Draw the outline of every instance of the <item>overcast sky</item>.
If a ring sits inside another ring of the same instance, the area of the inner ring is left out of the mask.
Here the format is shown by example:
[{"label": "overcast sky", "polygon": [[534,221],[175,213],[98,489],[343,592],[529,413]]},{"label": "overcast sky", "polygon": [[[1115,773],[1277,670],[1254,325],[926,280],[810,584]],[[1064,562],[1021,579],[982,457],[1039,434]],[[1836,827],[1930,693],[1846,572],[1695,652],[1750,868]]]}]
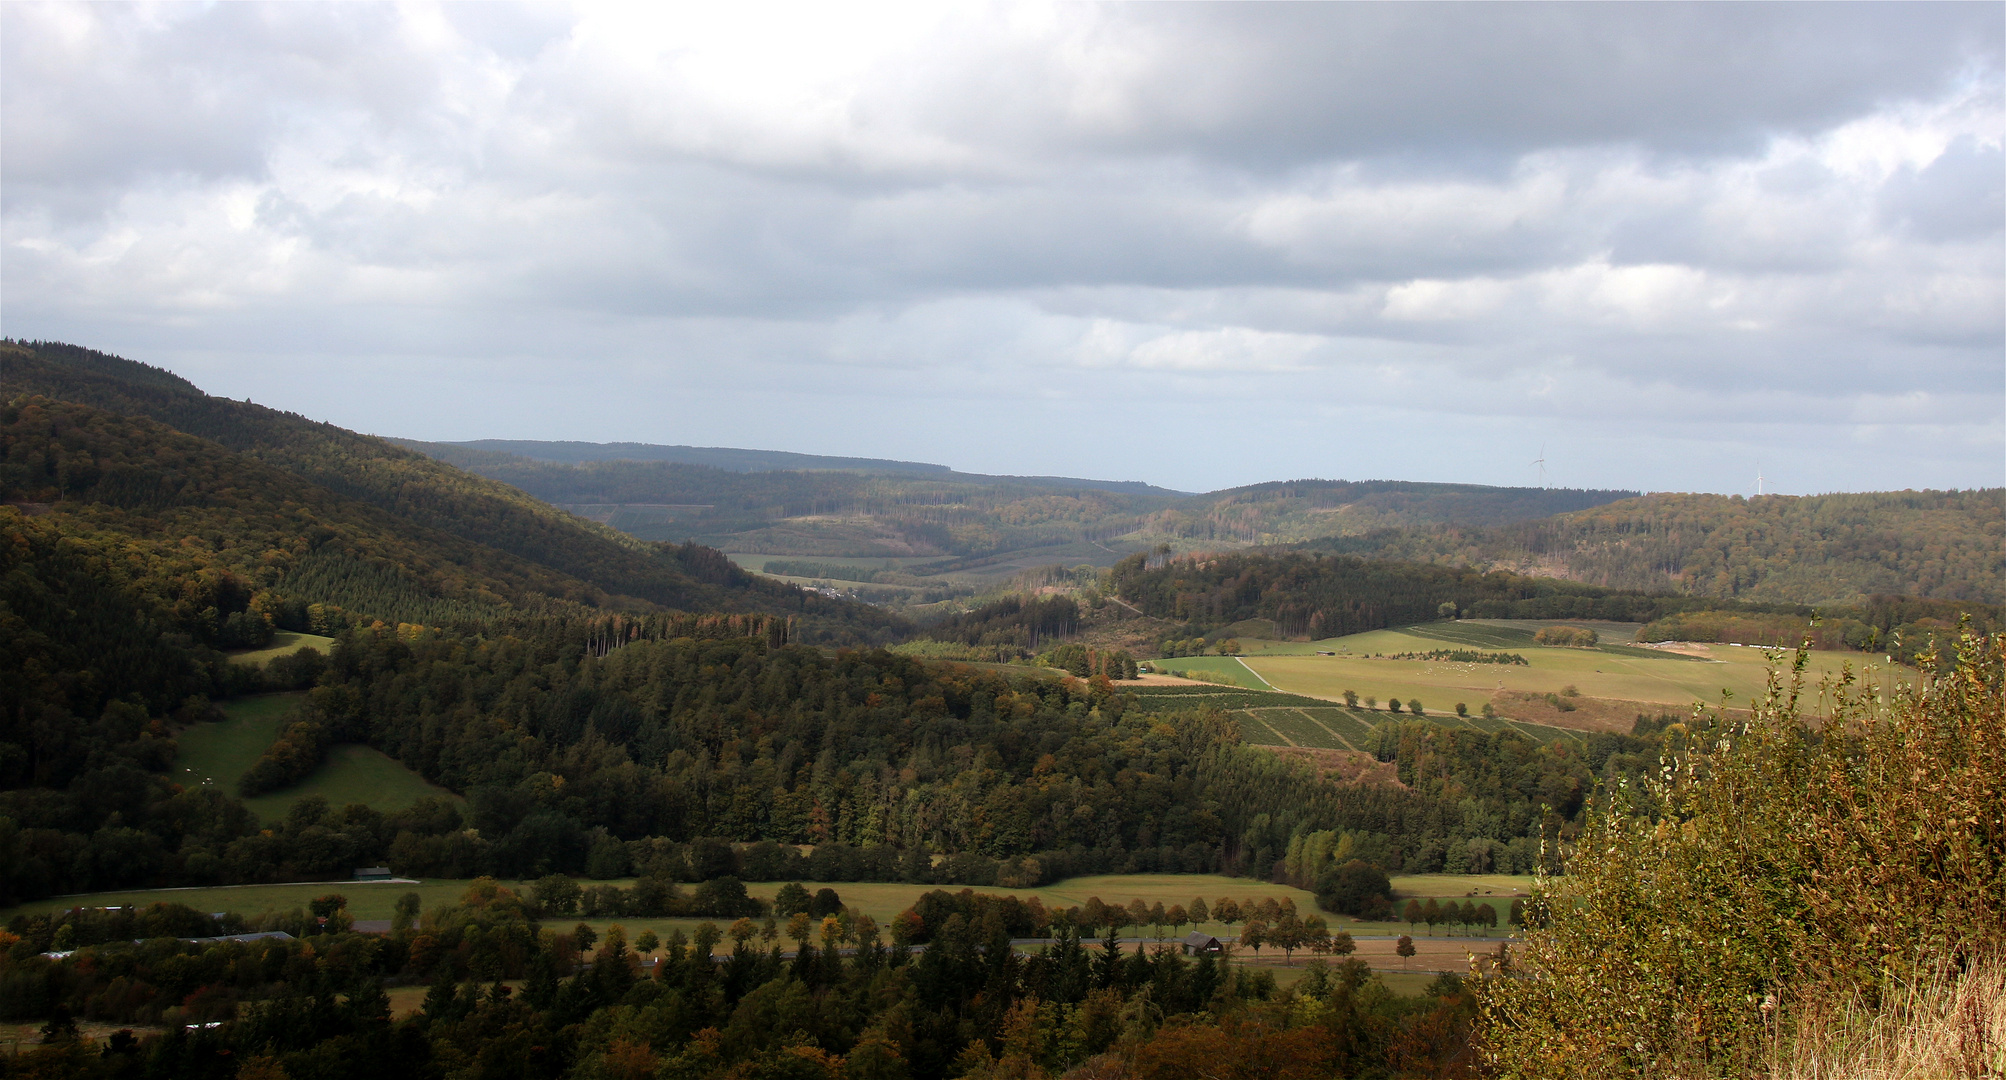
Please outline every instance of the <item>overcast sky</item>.
[{"label": "overcast sky", "polygon": [[720,445],[933,461],[972,471],[1139,479],[1191,491],[1302,476],[1533,484],[1541,452],[1554,485],[1733,492],[1786,492],[1998,485],[2006,481],[2006,216],[2002,203],[2004,5],[955,5],[777,6],[0,5],[0,330],[13,337],[71,341],[172,368],[205,388],[372,432],[427,439],[534,438]]}]

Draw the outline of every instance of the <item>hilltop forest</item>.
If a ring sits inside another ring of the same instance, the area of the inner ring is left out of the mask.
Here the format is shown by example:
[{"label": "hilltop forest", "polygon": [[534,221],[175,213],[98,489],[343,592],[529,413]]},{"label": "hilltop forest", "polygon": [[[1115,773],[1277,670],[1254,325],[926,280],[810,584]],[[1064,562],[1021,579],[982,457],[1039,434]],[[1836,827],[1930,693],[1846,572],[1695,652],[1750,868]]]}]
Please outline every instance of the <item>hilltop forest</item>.
[{"label": "hilltop forest", "polygon": [[[1877,595],[2006,604],[2006,489],[1746,497],[1720,495],[1559,490],[1377,481],[1298,480],[1191,496],[1132,483],[971,475],[898,463],[657,447],[487,442],[408,445],[650,539],[695,539],[728,551],[807,557],[934,559],[905,565],[906,581],[945,576],[1000,562],[1110,565],[1124,555],[1165,546],[1184,554],[1279,547],[1560,578],[1617,590],[1765,604],[1858,605]],[[643,460],[675,450],[677,460]]]}]

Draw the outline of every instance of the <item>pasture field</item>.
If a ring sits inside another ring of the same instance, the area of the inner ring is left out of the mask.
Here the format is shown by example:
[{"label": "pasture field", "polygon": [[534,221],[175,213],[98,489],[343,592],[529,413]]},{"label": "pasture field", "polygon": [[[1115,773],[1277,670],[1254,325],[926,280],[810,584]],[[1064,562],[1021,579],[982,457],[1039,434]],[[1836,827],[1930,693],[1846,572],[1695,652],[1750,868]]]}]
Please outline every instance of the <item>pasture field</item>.
[{"label": "pasture field", "polygon": [[[1337,701],[1348,688],[1378,701],[1420,699],[1429,715],[1439,718],[1463,701],[1474,714],[1496,695],[1512,693],[1557,693],[1572,684],[1584,697],[1642,703],[1677,711],[1698,702],[1719,704],[1723,690],[1732,694],[1731,704],[1743,705],[1764,693],[1770,662],[1767,650],[1726,645],[1700,646],[1693,655],[1628,645],[1604,645],[1591,649],[1551,648],[1531,644],[1531,622],[1436,623],[1312,642],[1257,642],[1266,647],[1246,657],[1246,664],[1277,690]],[[1385,654],[1460,648],[1519,653],[1528,665],[1485,664],[1385,659]],[[1812,652],[1806,672],[1810,685],[1850,664],[1857,672],[1874,665],[1872,656],[1847,652]]]},{"label": "pasture field", "polygon": [[[1302,695],[1216,685],[1198,686],[1145,685],[1130,686],[1151,708],[1210,706],[1232,713],[1240,722],[1243,737],[1250,745],[1299,747],[1373,752],[1372,727],[1393,717],[1389,713],[1362,708],[1349,708]],[[1487,731],[1513,731],[1540,743],[1582,738],[1580,731],[1544,723],[1505,719],[1486,719],[1478,715],[1457,718],[1451,711],[1430,710],[1425,718],[1442,726]]]},{"label": "pasture field", "polygon": [[382,812],[401,810],[428,796],[442,797],[463,804],[462,797],[447,789],[433,785],[417,773],[382,752],[359,744],[338,744],[330,748],[326,762],[310,776],[295,786],[242,801],[261,821],[281,820],[296,802],[311,796],[322,796],[335,808],[360,802]]},{"label": "pasture field", "polygon": [[1421,995],[1434,980],[1433,974],[1411,969],[1379,971],[1378,976],[1387,987],[1396,995],[1411,997]]},{"label": "pasture field", "polygon": [[1490,896],[1522,897],[1530,895],[1534,880],[1532,875],[1483,874],[1471,875],[1423,874],[1419,875],[1395,875],[1390,880],[1396,898],[1403,900],[1407,898]]},{"label": "pasture field", "polygon": [[[1465,971],[1467,953],[1488,951],[1508,935],[1509,890],[1529,884],[1531,878],[1502,875],[1424,875],[1393,878],[1397,896],[1462,896],[1473,889],[1493,894],[1476,900],[1497,906],[1500,925],[1489,932],[1408,927],[1405,923],[1363,922],[1317,910],[1312,894],[1288,886],[1218,875],[1149,874],[1081,877],[1034,889],[978,888],[977,893],[1039,898],[1047,907],[1076,906],[1097,895],[1106,904],[1126,904],[1131,899],[1184,905],[1201,896],[1210,907],[1227,895],[1242,904],[1265,897],[1292,898],[1300,915],[1320,914],[1333,932],[1343,929],[1356,937],[1356,956],[1387,975],[1389,986],[1402,993],[1416,993],[1436,971]],[[249,916],[306,907],[313,898],[335,892],[347,897],[349,914],[359,920],[389,920],[399,897],[415,891],[426,911],[454,904],[472,882],[462,879],[434,879],[415,883],[342,881],[164,890],[129,890],[35,901],[0,911],[0,923],[17,915],[57,911],[80,905],[109,906],[174,902],[203,911],[232,911]],[[881,927],[933,888],[958,893],[964,886],[802,881],[811,893],[823,887],[835,889],[846,905],[871,916]],[[689,936],[703,921],[724,927],[727,919],[567,918],[547,920],[551,926],[590,925],[602,936],[611,925],[622,925],[631,940],[647,928],[664,938],[677,928]],[[1281,953],[1265,948],[1258,955],[1242,949],[1235,957],[1272,971],[1283,986],[1297,978],[1311,954],[1299,950],[1292,965],[1284,967]],[[1213,921],[1164,932],[1168,942],[1195,928],[1230,939],[1243,927]],[[426,988],[413,987],[391,992],[394,1010],[416,1009]],[[1412,931],[1418,952],[1410,962],[1395,955],[1393,938]],[[749,883],[749,894],[769,902],[782,882]],[[1150,928],[1124,928],[1124,939],[1150,935]],[[531,883],[505,880],[504,886],[527,893]],[[580,885],[607,884],[631,886],[632,878],[601,883],[580,879]],[[1412,987],[1395,980],[1412,977]]]},{"label": "pasture field", "polygon": [[[303,694],[289,693],[247,697],[222,704],[224,721],[191,725],[177,736],[178,751],[174,769],[185,787],[212,786],[234,796],[240,779],[277,737]],[[336,807],[361,802],[381,811],[400,810],[429,795],[459,800],[459,796],[431,784],[405,766],[377,750],[356,744],[338,744],[330,749],[327,761],[302,783],[243,801],[262,822],[281,819],[297,801],[317,794]]]},{"label": "pasture field", "polygon": [[[303,908],[315,897],[337,892],[347,898],[350,915],[361,920],[391,918],[397,898],[408,892],[417,892],[426,911],[455,903],[472,882],[462,879],[431,879],[416,884],[342,881],[164,890],[127,890],[33,901],[0,912],[0,923],[16,915],[65,910],[79,905],[100,906],[144,905],[156,902],[180,903],[205,912],[232,911],[247,915]],[[1301,915],[1316,913],[1313,894],[1293,887],[1221,875],[1140,874],[1080,877],[1030,889],[975,888],[978,893],[1039,898],[1047,907],[1078,906],[1094,895],[1111,905],[1139,898],[1147,903],[1184,904],[1202,896],[1209,906],[1225,895],[1241,903],[1266,897],[1293,898]],[[801,884],[812,893],[823,887],[834,889],[845,904],[874,918],[881,927],[927,892],[939,889],[957,893],[968,886],[806,881]],[[691,933],[700,922],[729,923],[725,919],[598,918],[583,920],[601,931],[618,922],[633,936],[648,927],[665,937],[672,927]],[[748,894],[769,901],[784,882],[748,883]],[[1223,923],[1211,922],[1200,928],[1224,936],[1230,932]],[[579,878],[580,885],[610,884],[631,887],[632,878],[600,883]],[[507,887],[527,892],[529,882],[503,881]],[[551,919],[552,924],[573,924],[580,919]],[[1166,927],[1166,937],[1179,936]],[[1132,927],[1123,936],[1136,936]]]},{"label": "pasture field", "polygon": [[408,892],[418,892],[426,909],[452,904],[467,890],[468,880],[433,880],[419,883],[342,881],[149,890],[124,890],[31,901],[0,911],[0,923],[17,915],[61,911],[76,907],[143,906],[158,902],[182,904],[202,912],[234,912],[248,916],[306,907],[313,898],[336,892],[347,898],[350,915],[359,920],[391,919],[397,898]]},{"label": "pasture field", "polygon": [[310,646],[325,654],[331,652],[334,638],[300,632],[280,631],[275,634],[271,645],[261,649],[233,652],[228,657],[229,662],[237,664],[262,664],[277,657],[290,655]]},{"label": "pasture field", "polygon": [[184,787],[213,786],[235,797],[238,779],[251,767],[276,738],[304,694],[284,693],[242,697],[219,706],[226,719],[218,722],[199,722],[176,734],[177,754],[172,770]]},{"label": "pasture field", "polygon": [[[1440,972],[1468,973],[1470,955],[1494,952],[1502,938],[1456,938],[1415,936],[1416,955],[1410,959],[1397,956],[1397,939],[1358,939],[1349,958],[1364,960],[1395,993],[1416,994]],[[1279,950],[1265,946],[1257,953],[1237,945],[1233,952],[1233,962],[1275,975],[1278,986],[1288,986],[1301,977],[1310,961],[1318,957],[1307,950],[1297,949],[1291,961]],[[1412,989],[1399,989],[1403,985]]]},{"label": "pasture field", "polygon": [[1207,656],[1152,660],[1148,661],[1156,670],[1191,677],[1188,673],[1202,673],[1207,681],[1228,680],[1234,685],[1257,690],[1278,689],[1269,685],[1237,657],[1223,656]]}]

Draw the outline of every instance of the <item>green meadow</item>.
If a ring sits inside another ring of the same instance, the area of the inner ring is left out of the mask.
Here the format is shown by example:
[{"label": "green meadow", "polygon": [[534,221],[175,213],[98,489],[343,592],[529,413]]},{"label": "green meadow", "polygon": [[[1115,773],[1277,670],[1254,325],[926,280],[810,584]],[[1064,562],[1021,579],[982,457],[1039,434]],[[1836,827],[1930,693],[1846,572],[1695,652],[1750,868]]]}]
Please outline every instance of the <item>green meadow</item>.
[{"label": "green meadow", "polygon": [[304,695],[296,693],[256,695],[224,703],[221,707],[225,720],[192,724],[177,735],[178,751],[173,769],[184,787],[211,786],[235,796],[238,779],[251,767],[276,738]]},{"label": "green meadow", "polygon": [[1147,662],[1157,671],[1188,677],[1196,677],[1202,681],[1227,683],[1252,689],[1273,689],[1236,656],[1199,656],[1152,660]]},{"label": "green meadow", "polygon": [[[1243,641],[1245,665],[1277,690],[1337,701],[1349,689],[1382,705],[1389,699],[1421,700],[1428,713],[1439,718],[1461,701],[1474,713],[1499,693],[1559,693],[1572,685],[1585,697],[1655,704],[1677,710],[1699,702],[1719,704],[1725,691],[1734,705],[1742,705],[1763,694],[1773,656],[1768,650],[1725,645],[1697,646],[1695,655],[1610,642],[1634,632],[1632,624],[1569,623],[1598,629],[1605,643],[1591,649],[1551,648],[1533,644],[1532,633],[1549,622],[1499,620],[1434,623],[1310,642]],[[1528,665],[1486,664],[1386,658],[1396,653],[1422,653],[1447,648],[1519,653]],[[1806,676],[1811,685],[1849,665],[1858,673],[1879,658],[1848,652],[1812,652]]]},{"label": "green meadow", "polygon": [[[221,705],[225,720],[194,724],[177,735],[178,754],[173,768],[185,787],[211,786],[235,796],[239,780],[274,741],[291,716],[302,694],[267,694],[238,699]],[[425,796],[460,797],[431,783],[382,752],[357,744],[338,744],[330,749],[327,761],[309,777],[293,787],[244,800],[245,805],[262,821],[280,820],[301,799],[319,795],[336,807],[359,802],[385,812],[406,808]]]},{"label": "green meadow", "polygon": [[[315,897],[337,892],[347,898],[349,914],[358,919],[390,919],[398,896],[415,891],[427,910],[454,904],[472,882],[460,879],[431,879],[416,884],[343,881],[162,890],[129,890],[34,901],[0,912],[0,922],[15,915],[63,910],[85,902],[92,906],[144,905],[156,902],[180,903],[204,911],[233,911],[247,915],[304,907]],[[1228,895],[1239,903],[1268,897],[1293,899],[1303,916],[1316,912],[1313,894],[1288,886],[1220,875],[1142,874],[1071,878],[1045,887],[1023,889],[977,888],[978,893],[1036,898],[1048,907],[1076,906],[1097,895],[1105,904],[1126,904],[1138,898],[1149,904],[1187,905],[1201,896],[1209,906]],[[811,893],[823,887],[834,889],[846,905],[875,919],[881,927],[927,892],[939,889],[957,893],[966,886],[802,881]],[[676,927],[690,934],[701,922],[724,923],[721,919],[655,919],[633,918],[582,920],[600,930],[619,922],[633,935],[650,928],[663,936]],[[748,883],[748,894],[769,902],[782,882]],[[580,879],[580,885],[608,884],[631,887],[633,879],[596,882]],[[1213,921],[1201,927],[1211,933],[1228,934],[1226,925]],[[509,888],[528,891],[529,882],[505,881]],[[551,920],[570,924],[579,919]]]},{"label": "green meadow", "polygon": [[231,663],[261,665],[280,656],[288,656],[305,648],[314,648],[325,654],[331,652],[334,638],[300,632],[278,631],[269,646],[261,649],[237,651],[230,654],[228,658]]}]

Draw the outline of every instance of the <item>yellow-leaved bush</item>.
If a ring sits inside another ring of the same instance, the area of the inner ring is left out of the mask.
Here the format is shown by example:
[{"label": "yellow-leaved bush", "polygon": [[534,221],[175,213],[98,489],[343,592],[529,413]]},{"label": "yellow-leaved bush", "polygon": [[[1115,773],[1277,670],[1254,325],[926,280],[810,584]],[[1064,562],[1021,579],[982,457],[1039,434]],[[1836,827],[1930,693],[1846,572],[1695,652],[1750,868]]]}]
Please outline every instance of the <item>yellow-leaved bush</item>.
[{"label": "yellow-leaved bush", "polygon": [[[1773,672],[1766,697],[1745,714],[1701,709],[1683,738],[1669,743],[1660,774],[1646,789],[1607,792],[1570,853],[1567,876],[1539,882],[1522,944],[1478,979],[1480,1053],[1487,1072],[1502,1077],[1741,1076],[1769,1073],[1822,1024],[1898,1006],[1911,986],[1998,963],[2006,935],[2006,711],[2001,692],[2006,636],[1965,633],[1947,673],[1896,683],[1873,670],[1819,687],[1820,717],[1804,718],[1803,653],[1789,673]],[[1990,1068],[2006,1032],[1974,1031],[1972,1076]],[[1923,658],[1922,672],[1945,670],[1932,656]]]}]

